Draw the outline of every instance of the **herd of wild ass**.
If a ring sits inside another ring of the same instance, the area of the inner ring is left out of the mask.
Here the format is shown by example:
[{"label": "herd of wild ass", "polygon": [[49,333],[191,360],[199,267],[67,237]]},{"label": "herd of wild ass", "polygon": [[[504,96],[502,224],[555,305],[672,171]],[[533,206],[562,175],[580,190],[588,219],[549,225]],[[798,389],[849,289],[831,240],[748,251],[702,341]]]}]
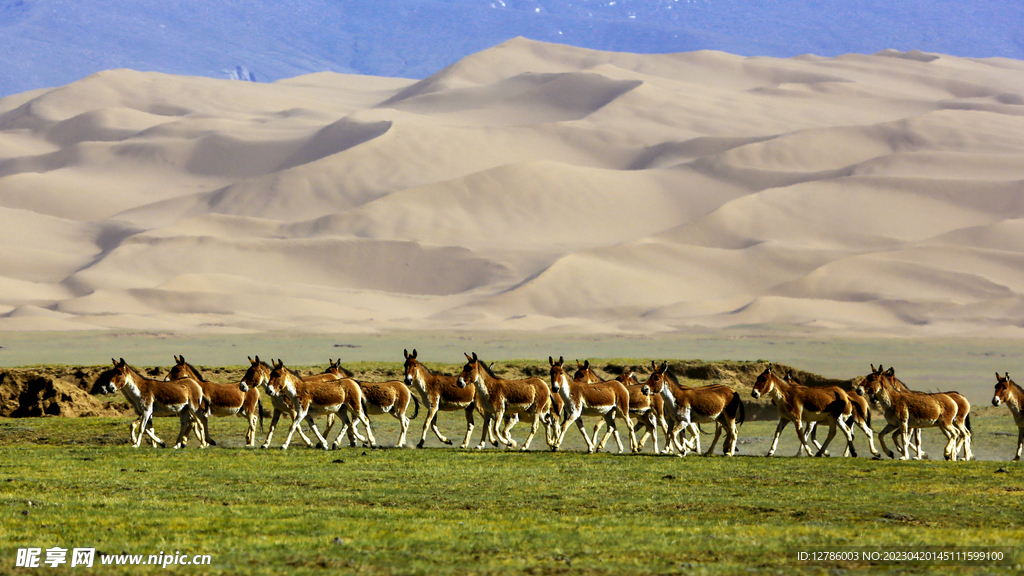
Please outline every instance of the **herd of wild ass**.
[{"label": "herd of wild ass", "polygon": [[[401,422],[397,447],[405,447],[410,421],[419,414],[421,403],[426,413],[418,447],[422,448],[431,430],[443,444],[454,444],[437,428],[438,411],[463,411],[467,427],[460,447],[469,448],[476,414],[484,416],[478,449],[490,444],[519,448],[510,431],[521,420],[531,427],[520,449],[527,450],[542,424],[548,448],[558,451],[572,423],[577,425],[590,453],[602,450],[613,435],[621,453],[625,449],[616,424],[621,419],[628,434],[630,450],[637,453],[652,436],[654,453],[700,453],[701,423],[715,424],[715,436],[705,455],[711,455],[724,430],[724,455],[735,454],[739,426],[744,422],[744,404],[735,389],[719,384],[697,387],[682,385],[664,363],[652,363],[650,376],[641,384],[630,369],[611,381],[599,377],[591,370],[589,362],[579,363],[571,378],[562,358],[549,357],[550,379],[503,380],[473,352],[459,376],[434,373],[419,361],[416,349],[405,352],[404,381],[359,382],[335,360],[323,374],[299,377],[279,360],[270,365],[256,357],[239,383],[210,383],[182,357],[175,356],[176,364],[164,380],[147,379],[122,360],[116,361],[106,392],[121,391],[139,416],[131,425],[131,442],[138,448],[147,435],[154,446],[165,444],[153,431],[153,416],[179,416],[180,426],[175,448],[184,446],[190,433],[196,436],[201,446],[215,445],[209,434],[209,416],[242,416],[248,419],[247,446],[254,446],[264,415],[260,388],[268,395],[274,410],[263,448],[268,448],[282,413],[292,420],[282,448],[287,449],[296,431],[308,446],[315,445],[299,426],[304,420],[323,449],[337,447],[346,436],[351,444],[377,445],[369,416],[387,414]],[[782,430],[792,421],[801,446],[799,451],[824,457],[837,431],[843,432],[846,456],[856,456],[852,439],[857,428],[864,433],[874,458],[882,458],[875,446],[868,399],[883,411],[887,425],[877,434],[883,451],[892,459],[897,455],[885,445],[889,434],[901,459],[922,458],[921,428],[938,427],[947,439],[943,454],[947,460],[974,459],[971,448],[970,403],[958,392],[928,393],[910,390],[895,375],[894,368],[873,367],[852,391],[836,386],[804,386],[769,364],[755,381],[751,396],[771,398],[778,410],[779,420],[768,456],[774,456]],[[1009,406],[1019,430],[1015,459],[1019,461],[1024,445],[1024,392],[1008,375],[998,375],[992,404]],[[829,433],[821,445],[816,441],[816,427],[826,423]],[[342,424],[333,446],[326,438],[337,419]],[[591,434],[587,433],[582,417],[599,418]],[[321,433],[314,418],[327,416],[327,428]],[[666,440],[659,451],[658,429]]]}]

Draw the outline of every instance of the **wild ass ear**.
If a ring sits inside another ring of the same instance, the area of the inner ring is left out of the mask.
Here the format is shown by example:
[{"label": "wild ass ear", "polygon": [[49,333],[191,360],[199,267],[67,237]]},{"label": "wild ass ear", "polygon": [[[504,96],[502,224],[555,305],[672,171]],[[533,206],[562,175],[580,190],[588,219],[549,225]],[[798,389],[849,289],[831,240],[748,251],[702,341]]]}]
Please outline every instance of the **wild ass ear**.
[{"label": "wild ass ear", "polygon": [[891,377],[895,375],[895,372],[894,367],[890,367],[886,372],[886,375]]},{"label": "wild ass ear", "polygon": [[403,354],[405,358],[406,359],[408,360],[410,356],[407,349],[403,349]]},{"label": "wild ass ear", "polygon": [[[467,353],[464,352],[464,354],[467,360],[471,362],[473,361],[473,357],[472,357]],[[475,356],[475,353],[474,354]]]},{"label": "wild ass ear", "polygon": [[474,352],[472,357],[473,361],[479,361],[479,359],[477,355],[478,354]]},{"label": "wild ass ear", "polygon": [[663,361],[663,362],[659,368],[659,372],[666,373],[668,368],[667,361]]},{"label": "wild ass ear", "polygon": [[[115,367],[118,365],[117,361],[112,358],[111,357],[112,363]],[[998,377],[998,372],[997,375]]]},{"label": "wild ass ear", "polygon": [[417,358],[418,357],[418,353],[416,349],[414,348],[412,355],[413,358]]},{"label": "wild ass ear", "polygon": [[584,368],[589,370],[590,366],[589,359],[586,359],[583,364]]},{"label": "wild ass ear", "polygon": [[653,371],[657,372],[657,366],[655,361],[653,359],[651,362]]},{"label": "wild ass ear", "polygon": [[559,366],[565,365],[564,364],[564,356],[560,356],[559,363],[558,361]]},{"label": "wild ass ear", "polygon": [[873,364],[870,364],[871,368],[871,372],[873,373],[877,373],[876,369]]},{"label": "wild ass ear", "polygon": [[1002,380],[1002,378],[998,372],[997,370],[995,373],[998,382]]},{"label": "wild ass ear", "polygon": [[555,364],[555,363],[552,356],[549,355],[549,363],[552,368]]}]

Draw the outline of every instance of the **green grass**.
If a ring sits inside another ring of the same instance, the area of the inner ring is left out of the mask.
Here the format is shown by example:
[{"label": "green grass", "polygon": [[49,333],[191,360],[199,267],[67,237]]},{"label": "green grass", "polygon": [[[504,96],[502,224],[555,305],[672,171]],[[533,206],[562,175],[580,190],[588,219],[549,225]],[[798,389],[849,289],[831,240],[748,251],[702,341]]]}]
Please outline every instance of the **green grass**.
[{"label": "green grass", "polygon": [[[212,566],[135,567],[122,573],[227,574],[231,573],[482,574],[511,573],[546,574],[747,574],[749,569],[788,573],[877,573],[881,568],[864,564],[802,565],[794,560],[794,547],[875,547],[933,545],[1016,546],[1024,536],[1024,512],[1018,463],[790,458],[796,447],[788,428],[782,457],[687,458],[568,452],[533,452],[345,448],[330,452],[307,449],[297,440],[289,451],[239,448],[242,419],[216,419],[211,426],[222,447],[178,450],[117,446],[126,438],[128,418],[43,418],[0,421],[0,572],[12,570],[16,548],[93,546],[104,553],[154,554],[175,552],[213,555]],[[763,454],[752,439],[771,435],[775,423],[754,421],[741,430],[743,454]],[[943,567],[943,572],[1000,573],[1021,569],[1019,557],[1015,567]],[[393,421],[376,419],[382,443],[394,443]],[[464,424],[446,414],[441,429],[457,438]],[[171,437],[176,422],[158,418],[158,434]],[[576,450],[582,445],[574,429],[567,437]],[[926,437],[926,446],[938,453],[937,439]],[[63,573],[44,567],[22,573]],[[285,437],[283,425],[275,437],[275,446]],[[929,568],[913,568],[909,573],[932,573]],[[421,419],[409,429],[418,437]]]}]

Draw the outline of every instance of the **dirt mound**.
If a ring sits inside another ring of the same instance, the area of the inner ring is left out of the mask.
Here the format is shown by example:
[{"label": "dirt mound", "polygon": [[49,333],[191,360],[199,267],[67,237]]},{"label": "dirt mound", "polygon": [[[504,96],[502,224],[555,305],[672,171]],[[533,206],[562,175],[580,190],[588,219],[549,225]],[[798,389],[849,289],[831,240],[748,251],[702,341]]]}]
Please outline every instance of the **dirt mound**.
[{"label": "dirt mound", "polygon": [[100,367],[47,367],[39,368],[0,369],[0,417],[25,417],[51,415],[68,416],[119,416],[129,409],[122,396],[95,396],[91,394],[109,380],[109,371]]}]

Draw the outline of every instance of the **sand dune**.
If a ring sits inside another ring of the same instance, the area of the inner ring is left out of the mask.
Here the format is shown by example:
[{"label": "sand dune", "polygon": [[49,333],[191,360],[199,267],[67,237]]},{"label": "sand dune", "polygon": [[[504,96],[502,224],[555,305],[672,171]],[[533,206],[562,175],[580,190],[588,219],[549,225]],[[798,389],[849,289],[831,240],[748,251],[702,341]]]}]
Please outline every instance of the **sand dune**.
[{"label": "sand dune", "polygon": [[0,99],[0,330],[74,330],[358,332],[397,328],[652,332],[704,327],[757,326],[872,334],[1024,335],[1024,62],[893,51],[836,57],[747,58],[711,51],[661,55],[617,54],[516,39],[464,59],[421,81],[319,73],[264,85],[112,69],[66,86]]}]

